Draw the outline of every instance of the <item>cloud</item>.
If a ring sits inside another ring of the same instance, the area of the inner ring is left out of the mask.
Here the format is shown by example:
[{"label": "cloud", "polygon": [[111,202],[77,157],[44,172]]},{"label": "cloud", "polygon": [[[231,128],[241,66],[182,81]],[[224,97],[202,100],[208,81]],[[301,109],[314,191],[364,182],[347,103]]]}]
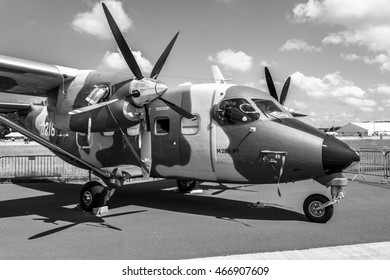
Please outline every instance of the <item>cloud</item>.
[{"label": "cloud", "polygon": [[277,66],[279,65],[279,63],[274,61],[270,62],[264,60],[260,62],[259,65],[264,67],[268,67]]},{"label": "cloud", "polygon": [[344,79],[338,71],[326,75],[322,78],[306,76],[300,72],[296,72],[291,75],[292,85],[296,87],[312,100],[313,99],[321,100],[323,99],[327,99],[331,102],[335,101],[339,104],[347,105],[364,112],[369,112],[374,111],[374,107],[377,105],[377,101],[366,98],[366,92],[352,82]]},{"label": "cloud", "polygon": [[[96,3],[91,7],[91,11],[78,13],[74,18],[73,22],[71,23],[74,30],[81,33],[86,33],[97,37],[101,39],[111,39],[113,38],[108,24],[100,1]],[[110,11],[116,22],[118,26],[122,32],[126,32],[133,24],[132,20],[129,17],[124,11],[122,3],[118,1],[113,0],[109,1],[104,2]]]},{"label": "cloud", "polygon": [[[98,70],[104,71],[123,72],[129,72],[130,70],[118,49],[118,52],[111,52],[107,51],[103,57],[101,62],[99,66],[98,65]],[[141,51],[132,51],[133,54],[144,76],[146,76],[153,70],[153,66],[149,60],[143,57]]]},{"label": "cloud", "polygon": [[353,61],[360,60],[361,58],[361,57],[353,53],[348,53],[350,54],[342,54],[339,56],[348,61]]},{"label": "cloud", "polygon": [[385,95],[390,95],[390,85],[384,84],[379,84],[374,88],[369,88],[369,92],[372,93],[377,93]]},{"label": "cloud", "polygon": [[253,61],[253,58],[245,53],[241,51],[236,52],[230,49],[226,49],[228,50],[223,50],[219,52],[214,56],[210,56],[208,57],[209,61],[218,63],[222,65],[223,65],[226,70],[233,70],[245,72],[251,69]]},{"label": "cloud", "polygon": [[193,83],[188,81],[183,83],[182,83],[177,86],[180,87],[185,86],[189,86],[193,85]]},{"label": "cloud", "polygon": [[[389,56],[390,54],[390,17],[390,1],[386,0],[361,0],[357,1],[351,0],[309,0],[308,2],[295,5],[293,9],[293,15],[289,17],[291,21],[299,23],[312,22],[331,25],[340,30],[336,32],[329,33],[321,42],[326,45],[337,44],[347,46],[354,45],[364,47],[374,53],[384,53]],[[381,70],[390,70],[390,64],[381,64]]]},{"label": "cloud", "polygon": [[298,22],[304,22],[313,21],[320,17],[323,12],[323,7],[322,3],[315,0],[309,0],[308,3],[304,4],[296,4],[293,10],[294,15],[293,17],[293,21]]},{"label": "cloud", "polygon": [[283,51],[300,50],[310,52],[316,51],[314,52],[320,52],[321,50],[321,48],[310,45],[306,42],[302,40],[298,39],[290,39],[286,41],[286,43],[278,50]]}]

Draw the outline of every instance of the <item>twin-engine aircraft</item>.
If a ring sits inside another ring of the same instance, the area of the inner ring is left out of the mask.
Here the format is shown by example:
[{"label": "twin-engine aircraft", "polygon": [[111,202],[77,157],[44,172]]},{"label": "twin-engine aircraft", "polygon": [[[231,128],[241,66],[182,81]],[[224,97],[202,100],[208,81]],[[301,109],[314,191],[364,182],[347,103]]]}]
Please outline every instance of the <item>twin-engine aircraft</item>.
[{"label": "twin-engine aircraft", "polygon": [[[348,184],[342,170],[359,159],[358,155],[344,143],[294,118],[291,113],[282,106],[287,96],[289,78],[278,98],[270,73],[266,68],[266,78],[270,94],[249,87],[226,83],[226,79],[217,83],[199,84],[169,88],[157,79],[178,35],[174,36],[155,65],[149,77],[144,76],[109,10],[103,2],[104,12],[116,42],[132,74],[128,73],[112,73],[68,68],[4,56],[0,56],[0,92],[46,97],[46,103],[41,105],[12,103],[0,103],[0,112],[18,112],[24,127],[1,117],[0,121],[38,142],[66,161],[81,168],[89,170],[103,181],[104,185],[96,181],[89,181],[83,186],[80,196],[80,205],[85,212],[106,205],[116,188],[121,187],[125,180],[139,176],[176,179],[179,190],[187,192],[198,186],[200,182],[236,183],[241,184],[277,184],[312,179],[331,189],[331,199],[319,194],[310,195],[304,202],[303,208],[308,220],[325,223],[333,216],[333,205],[343,198],[343,187]],[[135,165],[141,168],[142,174],[133,172]]]}]

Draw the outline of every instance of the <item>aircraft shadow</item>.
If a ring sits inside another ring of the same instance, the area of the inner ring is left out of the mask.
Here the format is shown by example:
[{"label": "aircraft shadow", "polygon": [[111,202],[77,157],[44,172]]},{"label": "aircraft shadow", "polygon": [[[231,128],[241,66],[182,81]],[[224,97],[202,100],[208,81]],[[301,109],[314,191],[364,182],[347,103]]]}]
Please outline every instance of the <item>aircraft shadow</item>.
[{"label": "aircraft shadow", "polygon": [[211,191],[211,196],[207,195],[185,194],[179,192],[163,190],[175,186],[175,181],[166,180],[168,181],[158,181],[139,184],[134,184],[126,188],[119,189],[110,202],[110,208],[117,208],[129,205],[135,205],[150,208],[155,208],[169,211],[214,217],[228,219],[244,219],[285,221],[289,220],[304,221],[308,221],[304,214],[288,209],[282,205],[268,204],[267,207],[254,209],[247,206],[249,202],[217,197],[216,195],[225,191],[244,191],[251,192],[251,190],[242,189],[238,187],[228,188],[224,185],[220,186],[202,186],[199,188]]},{"label": "aircraft shadow", "polygon": [[[217,197],[215,194],[224,191],[237,191],[239,188],[227,188],[223,186],[205,186],[205,190],[212,191],[211,195],[203,195],[184,194],[165,189],[175,187],[175,181],[169,180],[163,180],[143,183],[138,183],[119,188],[109,202],[109,208],[114,209],[132,205],[161,210],[207,216],[232,221],[239,219],[264,220],[287,221],[287,220],[308,221],[304,215],[286,208],[281,205],[270,204],[266,207],[253,209],[248,206],[248,202]],[[119,226],[113,226],[106,222],[109,217],[135,214],[149,210],[131,211],[112,215],[108,214],[101,217],[86,213],[74,206],[78,201],[81,185],[77,184],[51,183],[21,183],[17,185],[27,188],[48,193],[40,196],[0,201],[0,219],[5,218],[32,215],[36,215],[42,218],[33,218],[36,220],[57,225],[59,221],[71,223],[29,237],[29,239],[35,239],[59,232],[80,224],[90,224],[115,230],[121,230]]]}]

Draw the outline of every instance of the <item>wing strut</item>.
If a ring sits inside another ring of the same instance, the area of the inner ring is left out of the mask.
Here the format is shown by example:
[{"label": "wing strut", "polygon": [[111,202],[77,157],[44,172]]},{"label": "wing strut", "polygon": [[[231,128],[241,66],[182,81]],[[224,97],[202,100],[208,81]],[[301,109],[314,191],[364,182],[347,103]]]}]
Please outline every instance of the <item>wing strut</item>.
[{"label": "wing strut", "polygon": [[0,122],[1,122],[15,130],[28,137],[47,148],[53,152],[58,153],[72,160],[77,164],[82,166],[86,169],[91,170],[95,174],[103,179],[110,179],[111,177],[109,173],[105,172],[84,160],[79,158],[58,146],[54,144],[40,136],[17,124],[0,115]]}]

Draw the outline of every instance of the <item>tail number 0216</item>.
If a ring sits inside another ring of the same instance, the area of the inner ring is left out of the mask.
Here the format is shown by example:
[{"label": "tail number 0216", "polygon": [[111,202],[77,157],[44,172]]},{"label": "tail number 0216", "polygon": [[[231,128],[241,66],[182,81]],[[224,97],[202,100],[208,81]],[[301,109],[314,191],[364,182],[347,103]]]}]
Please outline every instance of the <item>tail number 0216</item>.
[{"label": "tail number 0216", "polygon": [[46,122],[41,125],[40,135],[41,134],[43,136],[55,136],[55,128],[52,122]]}]

